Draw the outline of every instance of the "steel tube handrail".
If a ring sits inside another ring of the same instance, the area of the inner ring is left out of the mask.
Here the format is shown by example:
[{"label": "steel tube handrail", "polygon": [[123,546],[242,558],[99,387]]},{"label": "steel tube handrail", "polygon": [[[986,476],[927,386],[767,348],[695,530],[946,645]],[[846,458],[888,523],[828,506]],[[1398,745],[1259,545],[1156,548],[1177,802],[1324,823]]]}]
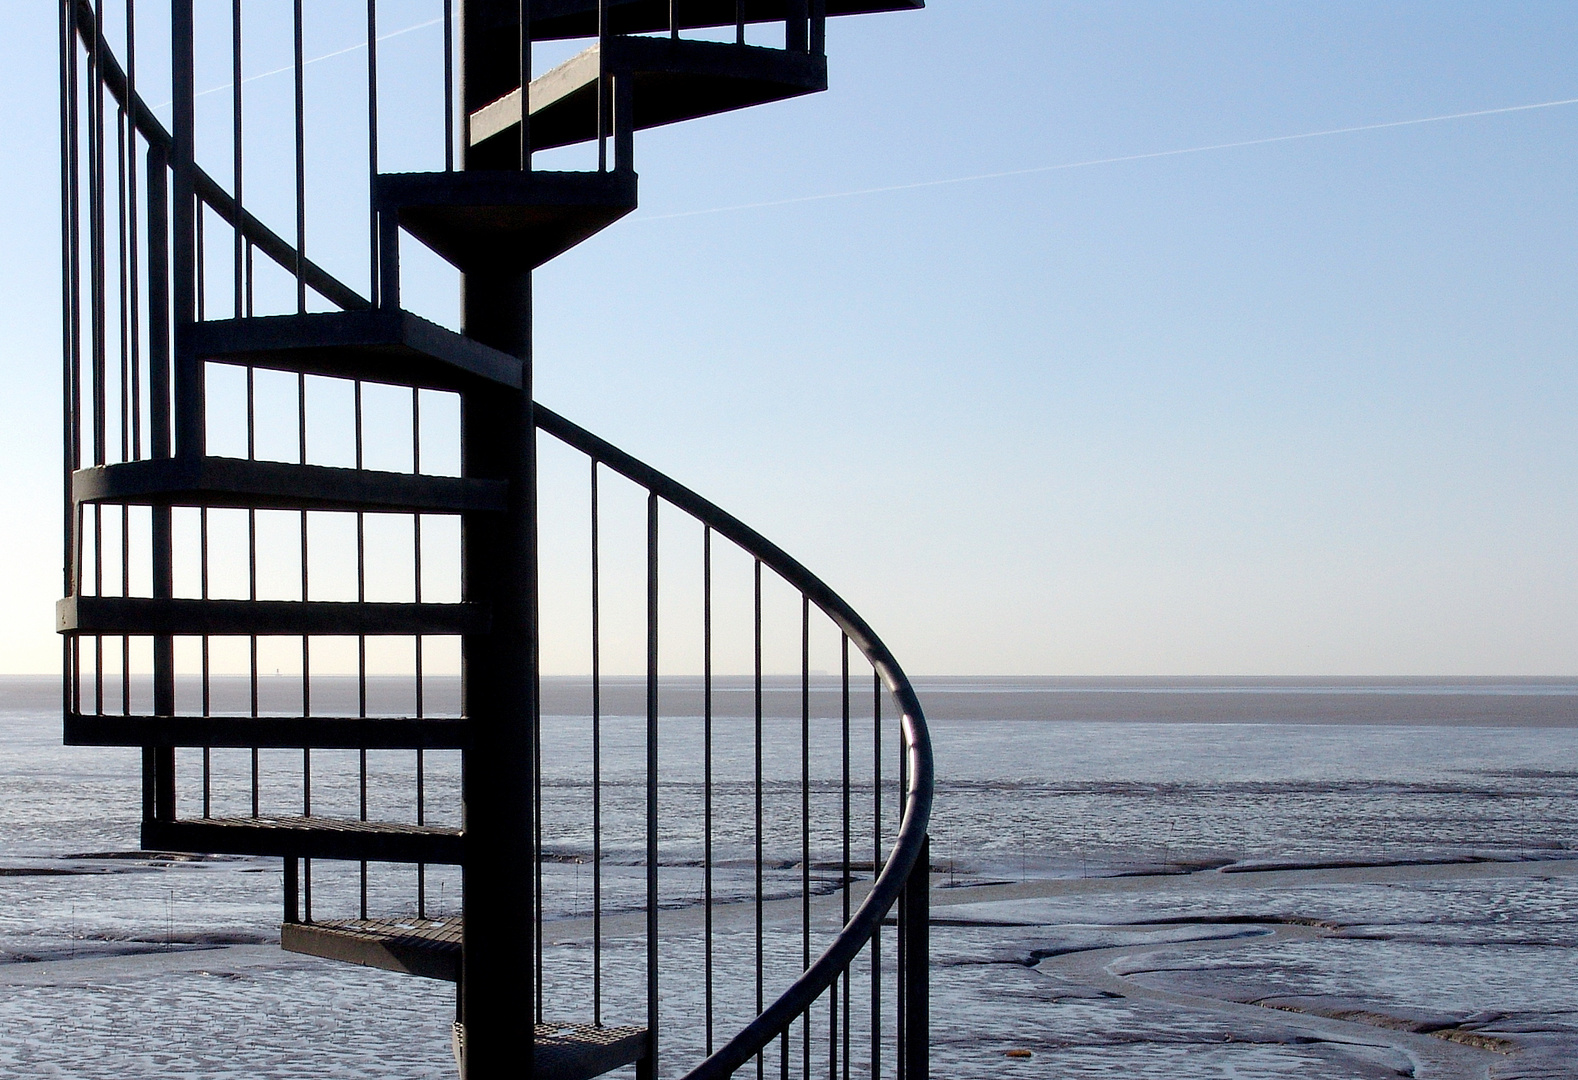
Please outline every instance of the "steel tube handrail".
[{"label": "steel tube handrail", "polygon": [[537,427],[681,509],[740,546],[818,606],[850,639],[870,661],[902,709],[901,723],[909,744],[909,787],[898,837],[872,889],[833,943],[782,995],[720,1049],[687,1074],[682,1080],[724,1080],[765,1048],[826,991],[879,929],[881,921],[897,900],[923,852],[933,800],[934,768],[930,738],[917,694],[890,651],[859,614],[821,580],[774,543],[704,497],[569,420],[538,404],[535,409]]}]

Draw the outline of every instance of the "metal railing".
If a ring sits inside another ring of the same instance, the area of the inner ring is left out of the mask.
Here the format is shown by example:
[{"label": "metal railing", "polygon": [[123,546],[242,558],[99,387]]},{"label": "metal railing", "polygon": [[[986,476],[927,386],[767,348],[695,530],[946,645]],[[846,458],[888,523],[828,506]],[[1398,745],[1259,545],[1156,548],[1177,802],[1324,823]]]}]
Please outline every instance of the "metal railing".
[{"label": "metal railing", "polygon": [[[880,923],[901,900],[897,921],[898,959],[894,1014],[899,1032],[896,1064],[901,1078],[921,1074],[906,1059],[924,1061],[928,1039],[926,966],[928,862],[927,827],[932,805],[933,765],[930,741],[918,697],[894,657],[862,618],[826,584],[765,537],[693,491],[539,404],[536,409],[538,428],[590,458],[593,560],[593,657],[597,657],[597,474],[600,467],[624,477],[646,492],[648,542],[646,566],[648,650],[646,680],[648,769],[647,862],[648,967],[655,983],[658,970],[658,816],[655,810],[660,764],[658,758],[658,538],[660,505],[668,505],[702,526],[704,672],[702,690],[706,772],[704,783],[704,951],[707,985],[705,1020],[710,1033],[713,1012],[712,839],[712,574],[714,536],[735,545],[754,562],[753,612],[755,669],[750,679],[758,755],[763,721],[762,573],[773,573],[802,600],[801,713],[802,816],[800,854],[803,973],[749,1024],[715,1051],[685,1076],[690,1080],[731,1076],[801,1021],[807,1041],[801,1052],[804,1075],[812,1075],[807,1014],[824,1000],[831,1012],[827,1064],[834,1076],[848,1066],[848,980],[851,967],[862,951],[880,949]],[[842,776],[837,792],[842,806],[842,930],[813,962],[810,958],[812,900],[809,747],[811,721],[810,612],[814,608],[829,620],[841,634]],[[897,702],[902,813],[892,848],[883,858],[881,694],[873,695],[872,812],[874,882],[853,913],[850,837],[850,644],[870,663],[876,682]],[[755,813],[755,936],[759,948],[763,932],[762,772],[759,756],[753,786]],[[871,963],[868,1075],[881,1076],[881,963]],[[658,1030],[655,992],[650,999],[652,1029]],[[788,1045],[780,1049],[782,1069],[788,1070]],[[758,994],[763,966],[759,955],[756,974]]]},{"label": "metal railing", "polygon": [[[928,827],[933,777],[929,737],[916,693],[888,649],[847,603],[779,547],[699,495],[548,409],[535,407],[537,430],[582,457],[588,498],[591,765],[571,797],[550,807],[534,799],[537,1019],[572,1004],[550,984],[551,929],[581,916],[544,871],[554,815],[590,810],[591,828],[553,856],[590,860],[594,893],[586,928],[593,958],[587,1009],[599,1024],[605,1011],[630,1010],[629,948],[641,939],[642,994],[653,1051],[672,1040],[691,1080],[731,1076],[755,1060],[757,1073],[924,1077],[927,1058]],[[203,433],[208,377],[183,387],[171,353],[177,330],[199,322],[264,315],[255,293],[259,253],[291,281],[285,312],[307,312],[310,296],[344,312],[398,304],[394,234],[371,213],[367,297],[308,257],[302,0],[290,8],[293,151],[275,164],[289,173],[293,235],[289,240],[250,209],[244,122],[241,2],[230,4],[229,185],[216,181],[197,151],[192,23],[171,19],[173,123],[167,128],[139,91],[137,0],[121,0],[114,32],[107,32],[104,3],[61,0],[61,75],[65,425],[65,596],[176,597],[171,536],[184,512],[196,519],[197,599],[211,599],[208,508],[75,500],[72,481],[83,468],[163,459],[212,449],[178,445],[177,431]],[[607,794],[618,787],[600,759],[609,722],[603,612],[613,596],[601,571],[600,512],[610,476],[633,485],[646,507],[640,850],[619,865],[641,870],[640,890],[609,888]],[[210,719],[228,710],[256,723],[288,720],[268,710],[256,633],[229,706],[210,671],[210,635],[188,643],[200,669],[177,687],[176,643],[167,634],[68,634],[63,647],[67,715],[109,721],[142,713]],[[698,631],[703,641],[696,714],[662,709],[675,669],[660,666],[674,635],[660,632],[658,615],[669,594],[657,562],[676,515],[699,533]],[[269,815],[266,765],[255,746],[240,771],[218,769],[205,745],[176,790],[176,746],[145,746],[145,816],[174,818],[178,797],[207,819],[226,798],[260,821]],[[750,566],[753,665],[748,676],[714,676],[713,567],[728,551]],[[352,793],[361,822],[370,816],[368,749],[349,761],[304,746],[290,766],[302,816],[319,814],[332,792]],[[785,587],[798,603],[799,672],[785,678],[764,656],[765,591]],[[434,0],[443,18],[444,169],[454,169],[458,144],[453,0]],[[378,2],[369,0],[366,21],[369,187],[379,177]],[[679,782],[659,745],[671,728],[695,721],[701,726],[700,782]],[[348,884],[320,877],[317,912],[370,916],[368,862]],[[785,48],[821,54],[823,3],[801,0],[784,6]],[[286,859],[287,918],[315,919],[312,862]],[[628,167],[632,112],[600,76],[598,116],[613,108],[614,167]],[[403,778],[417,827],[434,812],[423,749]],[[355,471],[373,472],[363,455],[363,395],[400,380],[339,379],[355,402]],[[325,694],[313,698],[315,643],[301,636],[299,715],[326,712]],[[433,389],[416,380],[398,386],[411,397],[411,474],[422,472],[421,411]],[[368,717],[367,635],[354,635],[358,657],[345,716]],[[296,463],[308,465],[307,375],[295,371]],[[257,368],[245,364],[245,460],[256,461]],[[397,913],[442,917],[422,863],[416,866],[413,901]],[[259,598],[258,511],[249,509],[244,555],[252,602]],[[814,673],[811,642],[830,627],[836,638],[837,678]],[[719,693],[746,697],[749,734],[720,722]],[[423,514],[411,515],[415,601],[423,599]],[[366,515],[355,512],[356,592],[366,598]],[[299,511],[300,600],[309,601],[308,510]],[[606,42],[620,10],[646,6],[593,1],[599,41]],[[695,1015],[663,1013],[669,992],[701,986]],[[424,720],[423,638],[415,638],[415,722]],[[665,836],[664,823],[686,797],[683,836]],[[665,927],[667,911],[699,913],[700,927]],[[685,4],[669,2],[668,34],[679,37]],[[812,773],[823,743],[833,747],[831,773]],[[744,43],[748,6],[736,3],[736,42]],[[664,951],[693,930],[697,953]],[[522,125],[521,166],[530,168],[529,122]],[[540,797],[544,776],[540,738],[533,780]],[[610,164],[599,123],[599,168]],[[750,769],[726,778],[726,759]],[[773,706],[798,695],[798,713]],[[228,267],[208,258],[228,248]],[[181,405],[200,411],[178,423]]]}]

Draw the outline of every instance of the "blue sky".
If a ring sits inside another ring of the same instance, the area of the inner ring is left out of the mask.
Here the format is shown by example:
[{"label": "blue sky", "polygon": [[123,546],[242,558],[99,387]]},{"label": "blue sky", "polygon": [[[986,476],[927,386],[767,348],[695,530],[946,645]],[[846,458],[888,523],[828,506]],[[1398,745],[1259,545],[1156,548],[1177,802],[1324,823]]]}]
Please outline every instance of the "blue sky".
[{"label": "blue sky", "polygon": [[[889,192],[690,214],[754,204],[1578,98],[1578,8],[1562,4],[938,3],[920,14],[841,20],[829,29],[830,93],[641,135],[641,211],[537,274],[538,398],[715,499],[796,554],[863,611],[914,673],[1571,673],[1578,650],[1575,220],[1578,104]],[[0,498],[0,672],[53,669],[52,604],[59,587],[57,125],[54,6],[32,1],[0,12],[0,205],[8,208],[0,239]],[[387,4],[389,29],[424,21],[421,0]],[[419,303],[440,319],[454,302],[436,288]]]}]

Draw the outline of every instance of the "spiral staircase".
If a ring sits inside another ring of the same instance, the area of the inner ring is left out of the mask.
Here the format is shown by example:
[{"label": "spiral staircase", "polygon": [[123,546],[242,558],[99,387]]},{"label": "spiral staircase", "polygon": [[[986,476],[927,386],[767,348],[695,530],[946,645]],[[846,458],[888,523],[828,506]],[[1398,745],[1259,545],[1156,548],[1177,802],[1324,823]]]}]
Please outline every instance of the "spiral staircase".
[{"label": "spiral staircase", "polygon": [[[309,257],[305,21],[319,5],[218,5],[61,2],[62,203],[65,310],[65,599],[60,602],[67,743],[142,748],[144,848],[281,859],[286,950],[456,983],[455,1053],[463,1076],[581,1079],[633,1066],[638,1076],[726,1077],[737,1073],[928,1076],[928,826],[933,771],[923,712],[902,669],[857,613],[781,549],[702,497],[532,400],[531,272],[636,209],[635,131],[825,90],[826,17],[920,8],[911,0],[442,0],[442,162],[433,172],[382,170],[378,0],[367,3],[365,138],[367,222],[366,295]],[[573,858],[591,864],[592,904],[564,916],[545,832],[544,742],[539,563],[538,444],[546,438],[589,465],[590,764],[574,790],[589,801],[592,822]],[[645,676],[615,687],[602,673],[599,478],[631,484],[645,502]],[[659,520],[701,526],[703,668],[679,711],[704,734],[694,760],[659,757],[676,691],[659,676]],[[245,38],[271,19],[292,48],[294,153],[248,161]],[[638,875],[612,898],[603,751],[619,694],[643,726]],[[714,544],[745,557],[754,576],[754,671],[734,683],[713,674]],[[401,237],[424,245],[462,275],[461,334],[401,308]],[[764,579],[798,596],[799,677],[775,682],[763,662]],[[373,521],[410,521],[412,586],[398,601],[370,597]],[[369,657],[393,641],[411,645],[411,706],[394,712],[369,705]],[[409,465],[380,467],[368,458],[389,439],[363,401],[394,389],[409,395]],[[369,755],[411,754],[410,813],[369,810]],[[330,434],[353,434],[354,460],[325,464],[308,451],[320,439],[308,383],[355,402]],[[314,524],[335,515],[355,525],[355,571],[324,590]],[[675,860],[663,832],[677,797],[667,776],[696,765],[694,858]],[[459,415],[450,473],[424,469],[424,402],[452,402]],[[459,535],[455,594],[432,600],[423,536],[447,521]],[[314,918],[314,860],[322,912],[327,864],[355,867],[361,887],[352,917]],[[459,650],[458,707],[435,711],[423,659],[445,641]],[[282,406],[259,387],[294,383],[295,460],[259,448]],[[253,208],[249,191],[275,172],[294,193],[295,235]],[[591,946],[589,996],[549,985],[565,942]],[[431,768],[443,754],[457,761],[458,820],[435,820]],[[811,673],[813,612],[842,650],[839,677],[818,683]],[[377,911],[379,867],[414,869],[415,902]],[[533,155],[575,146],[595,155],[595,168],[544,172]],[[317,677],[326,648],[352,640],[357,660],[340,684]],[[287,709],[266,669],[282,645],[299,652]],[[531,79],[533,46],[579,39],[586,47]],[[753,770],[731,788],[713,775],[733,737]],[[334,767],[359,799],[354,815],[323,811]],[[433,904],[429,874],[459,870],[459,910]],[[289,807],[269,792],[277,754],[296,754]],[[299,521],[299,552],[260,537],[260,522]],[[300,588],[283,596],[260,567],[285,556]],[[717,726],[724,691],[744,702],[749,729]],[[197,76],[224,60],[226,117]],[[612,984],[617,950],[639,959],[640,985]],[[247,522],[243,542],[213,540],[220,515]],[[835,751],[827,783],[813,777],[813,745]],[[141,46],[169,59],[154,77],[138,71]],[[241,568],[247,584],[228,595],[210,579]],[[679,866],[700,880],[700,896],[668,884]],[[167,126],[138,77],[172,100]],[[239,676],[217,675],[224,650],[243,657]],[[222,385],[245,386],[240,406],[219,407]],[[724,941],[732,932],[747,944],[733,968]],[[705,1003],[665,1013],[671,993]],[[669,928],[669,911],[684,911],[690,936]],[[720,859],[730,827],[742,858]],[[871,671],[851,675],[851,646]],[[604,1023],[617,998],[626,1023]]]}]

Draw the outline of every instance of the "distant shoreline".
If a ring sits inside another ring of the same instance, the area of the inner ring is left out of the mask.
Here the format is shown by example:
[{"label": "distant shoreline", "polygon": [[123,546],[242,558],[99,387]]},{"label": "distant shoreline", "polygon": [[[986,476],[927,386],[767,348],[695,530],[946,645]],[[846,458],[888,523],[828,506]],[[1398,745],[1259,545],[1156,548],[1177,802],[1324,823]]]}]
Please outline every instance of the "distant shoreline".
[{"label": "distant shoreline", "polygon": [[[930,722],[992,722],[1263,724],[1544,728],[1578,727],[1578,677],[1359,678],[1269,677],[921,677],[914,680]],[[0,711],[51,715],[59,709],[59,679],[55,676],[0,676]],[[544,676],[543,714],[577,716],[589,712],[590,680],[584,677]],[[726,719],[754,715],[754,691],[749,677],[723,675],[713,680],[713,715]],[[626,675],[604,677],[602,699],[607,716],[645,715],[645,679]],[[698,717],[703,709],[700,679],[675,676],[660,681],[660,710],[665,717]],[[801,708],[799,676],[774,675],[763,679],[763,714],[778,719],[799,717]],[[841,706],[838,680],[818,673],[810,679],[813,715],[833,716]],[[409,676],[369,676],[369,697],[399,698]],[[315,676],[314,685],[333,691],[314,700],[342,698],[355,680],[350,676]],[[870,708],[870,675],[852,681],[853,709],[862,713]],[[456,676],[428,676],[429,693],[456,690]],[[239,688],[244,676],[223,676],[213,682]],[[264,676],[262,681],[291,680],[291,676]]]}]

